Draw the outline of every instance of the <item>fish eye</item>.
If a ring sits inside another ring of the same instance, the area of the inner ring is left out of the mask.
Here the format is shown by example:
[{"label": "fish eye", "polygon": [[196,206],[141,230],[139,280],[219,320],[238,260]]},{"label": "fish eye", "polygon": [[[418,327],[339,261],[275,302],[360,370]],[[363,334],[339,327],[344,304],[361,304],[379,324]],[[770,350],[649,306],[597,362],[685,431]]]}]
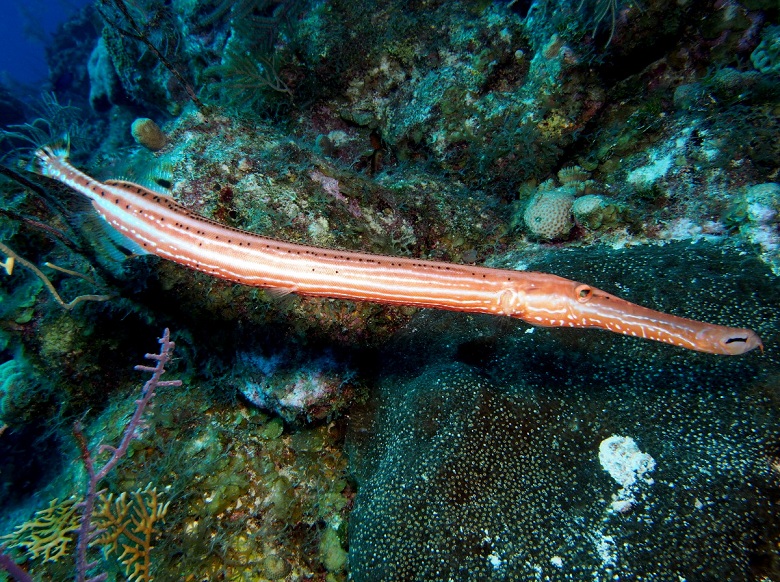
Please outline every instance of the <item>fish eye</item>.
[{"label": "fish eye", "polygon": [[578,301],[582,303],[586,302],[592,297],[593,291],[591,287],[584,284],[580,284],[575,290],[575,296]]}]

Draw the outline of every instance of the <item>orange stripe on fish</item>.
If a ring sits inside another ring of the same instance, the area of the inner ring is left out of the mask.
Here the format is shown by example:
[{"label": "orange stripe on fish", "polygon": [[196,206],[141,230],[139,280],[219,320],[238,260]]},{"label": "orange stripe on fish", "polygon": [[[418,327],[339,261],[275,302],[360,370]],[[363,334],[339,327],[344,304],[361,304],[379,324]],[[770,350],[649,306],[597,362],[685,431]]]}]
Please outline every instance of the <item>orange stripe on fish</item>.
[{"label": "orange stripe on fish", "polygon": [[269,288],[276,292],[510,316],[538,326],[597,328],[715,354],[738,355],[764,345],[752,330],[714,325],[659,312],[629,302],[585,284],[549,274],[478,267],[441,262],[335,250],[290,243],[231,228],[194,213],[172,199],[130,182],[116,180],[99,182],[69,164],[67,143],[39,148],[29,169],[57,180],[88,197],[97,211],[109,224],[143,250],[216,277],[241,284]]}]

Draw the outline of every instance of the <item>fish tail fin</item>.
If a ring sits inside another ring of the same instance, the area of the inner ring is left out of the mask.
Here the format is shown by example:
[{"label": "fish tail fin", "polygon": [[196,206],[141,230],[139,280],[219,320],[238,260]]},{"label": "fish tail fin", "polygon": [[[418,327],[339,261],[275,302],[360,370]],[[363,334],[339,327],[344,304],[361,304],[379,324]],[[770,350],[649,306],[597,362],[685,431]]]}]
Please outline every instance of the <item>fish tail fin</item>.
[{"label": "fish tail fin", "polygon": [[66,134],[60,139],[45,145],[37,149],[27,166],[28,171],[45,176],[52,176],[52,160],[68,161],[70,150],[70,136]]}]

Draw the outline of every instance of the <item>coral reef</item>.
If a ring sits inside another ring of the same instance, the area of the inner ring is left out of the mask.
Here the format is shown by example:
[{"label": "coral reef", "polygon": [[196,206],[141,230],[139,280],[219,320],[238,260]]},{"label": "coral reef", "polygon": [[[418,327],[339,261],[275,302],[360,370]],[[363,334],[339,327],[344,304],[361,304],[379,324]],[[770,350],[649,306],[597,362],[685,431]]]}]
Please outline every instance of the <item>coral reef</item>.
[{"label": "coral reef", "polygon": [[[89,544],[102,548],[106,556],[115,553],[123,564],[127,579],[136,582],[151,580],[151,544],[155,522],[164,518],[169,503],[159,504],[156,489],[148,487],[134,491],[129,499],[125,491],[115,500],[112,494],[100,494],[93,517],[99,534]],[[42,558],[44,562],[56,562],[70,555],[81,525],[81,511],[83,506],[74,496],[61,502],[56,498],[50,501],[48,507],[37,512],[31,520],[22,524],[4,538],[11,547],[25,550],[25,554],[34,559]],[[123,542],[121,555],[119,549],[119,541]]]},{"label": "coral reef", "polygon": [[[101,494],[99,501],[99,508],[94,515],[94,522],[100,534],[94,539],[93,545],[102,546],[107,557],[113,552],[123,564],[127,578],[132,582],[152,581],[150,566],[153,534],[157,532],[155,525],[157,521],[164,520],[170,501],[163,503],[159,502],[157,490],[148,484],[146,488],[133,491],[129,498],[126,491],[114,499],[112,494]],[[118,552],[120,541],[122,545],[122,553]]]},{"label": "coral reef", "polygon": [[[88,475],[78,463],[70,426],[82,423],[81,453],[100,467],[110,454],[99,443],[120,441],[138,396],[130,366],[160,324],[177,329],[177,372],[182,388],[161,391],[133,431],[121,461],[92,490],[96,520],[111,551],[80,547],[110,579],[213,580],[571,579],[780,580],[778,414],[780,301],[778,9],[776,0],[411,1],[193,0],[97,0],[58,30],[47,50],[51,77],[39,103],[22,102],[0,89],[0,251],[0,527],[9,557],[37,580],[72,578],[73,523]],[[125,179],[168,193],[177,203],[222,224],[301,244],[554,273],[663,311],[759,332],[765,351],[727,360],[593,331],[531,328],[510,320],[270,293],[219,281],[138,251],[66,188],[23,171],[31,149],[69,133],[72,164],[100,180]]]},{"label": "coral reef", "polygon": [[[62,103],[67,103],[84,111],[89,110],[92,86],[89,65],[96,43],[100,37],[100,28],[97,22],[99,17],[92,2],[84,6],[53,32],[50,43],[46,48],[46,55],[49,71],[50,88]],[[95,130],[103,130],[105,126],[96,118],[92,118]]]},{"label": "coral reef", "polygon": [[0,365],[0,424],[15,427],[22,427],[49,409],[52,388],[50,384],[38,374],[35,367],[18,353],[15,358],[9,360]]},{"label": "coral reef", "polygon": [[[397,579],[423,575],[427,580],[478,579],[564,575],[575,579],[621,576],[695,576],[703,560],[712,576],[748,581],[749,562],[759,558],[778,531],[764,520],[762,540],[751,541],[725,534],[732,528],[743,530],[768,502],[780,476],[759,460],[761,445],[741,439],[759,429],[766,444],[777,436],[766,416],[756,423],[749,413],[730,411],[737,434],[714,437],[719,422],[706,422],[707,411],[691,415],[700,405],[691,396],[644,393],[636,407],[629,406],[620,390],[610,390],[600,383],[590,386],[587,402],[557,384],[553,393],[491,382],[463,367],[431,367],[414,380],[389,389],[398,392],[381,412],[375,444],[382,448],[373,473],[362,474],[350,538],[350,567],[355,580]],[[653,487],[643,487],[642,503],[621,504],[619,513],[610,497],[614,488],[598,469],[599,442],[614,429],[640,431],[658,464]],[[747,398],[743,407],[769,413],[769,402]],[[647,412],[641,422],[628,419],[640,409]],[[677,513],[679,505],[691,508],[684,516]],[[696,551],[678,556],[680,546]],[[745,469],[752,487],[745,487]],[[718,512],[706,510],[717,503]],[[721,418],[728,410],[717,409]]]},{"label": "coral reef", "polygon": [[617,214],[617,209],[615,205],[606,200],[604,196],[593,194],[588,194],[575,200],[572,205],[572,213],[577,223],[582,225],[591,230],[598,230],[616,222]]},{"label": "coral reef", "polygon": [[776,274],[780,274],[780,234],[778,230],[780,223],[780,183],[765,183],[750,186],[744,192],[744,196],[736,200],[736,207],[733,211],[732,219],[739,224],[740,232],[750,241],[759,246],[762,252],[762,257],[772,268]]},{"label": "coral reef", "polygon": [[[583,227],[589,232],[614,230],[626,224],[625,216],[617,204],[610,200],[603,194],[598,194],[599,188],[597,183],[590,177],[590,173],[579,166],[562,167],[557,173],[557,181],[550,179],[535,187],[533,181],[525,183],[520,189],[520,201],[515,204],[515,213],[511,220],[512,226],[518,226],[521,222],[532,239],[546,242],[566,240],[575,225]],[[524,201],[525,197],[530,195],[530,199]]]},{"label": "coral reef", "polygon": [[108,111],[113,104],[122,104],[122,90],[120,82],[107,50],[105,40],[101,37],[97,42],[89,58],[87,66],[89,81],[89,101],[91,108],[98,112]]},{"label": "coral reef", "polygon": [[73,543],[80,524],[80,518],[76,498],[70,498],[61,502],[55,498],[50,501],[48,507],[37,512],[31,520],[19,526],[10,534],[2,538],[12,543],[12,547],[23,548],[34,558],[42,557],[44,561],[56,561],[69,554],[72,549],[68,546]]}]

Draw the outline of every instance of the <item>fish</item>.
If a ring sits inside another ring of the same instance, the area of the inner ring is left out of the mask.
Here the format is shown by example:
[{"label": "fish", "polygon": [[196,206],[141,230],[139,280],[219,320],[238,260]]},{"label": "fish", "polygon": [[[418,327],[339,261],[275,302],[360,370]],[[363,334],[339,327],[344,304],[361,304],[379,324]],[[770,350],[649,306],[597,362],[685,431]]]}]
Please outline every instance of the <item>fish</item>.
[{"label": "fish", "polygon": [[108,224],[134,244],[138,252],[149,253],[226,281],[264,288],[278,296],[293,294],[507,316],[545,327],[595,328],[629,336],[662,342],[691,350],[720,355],[740,355],[759,347],[763,352],[763,343],[755,331],[692,320],[637,305],[590,285],[551,274],[483,267],[428,260],[330,249],[284,241],[233,228],[195,213],[172,198],[132,182],[121,180],[98,181],[69,163],[69,143],[66,139],[37,149],[28,169],[58,181],[88,198],[96,211]]}]

